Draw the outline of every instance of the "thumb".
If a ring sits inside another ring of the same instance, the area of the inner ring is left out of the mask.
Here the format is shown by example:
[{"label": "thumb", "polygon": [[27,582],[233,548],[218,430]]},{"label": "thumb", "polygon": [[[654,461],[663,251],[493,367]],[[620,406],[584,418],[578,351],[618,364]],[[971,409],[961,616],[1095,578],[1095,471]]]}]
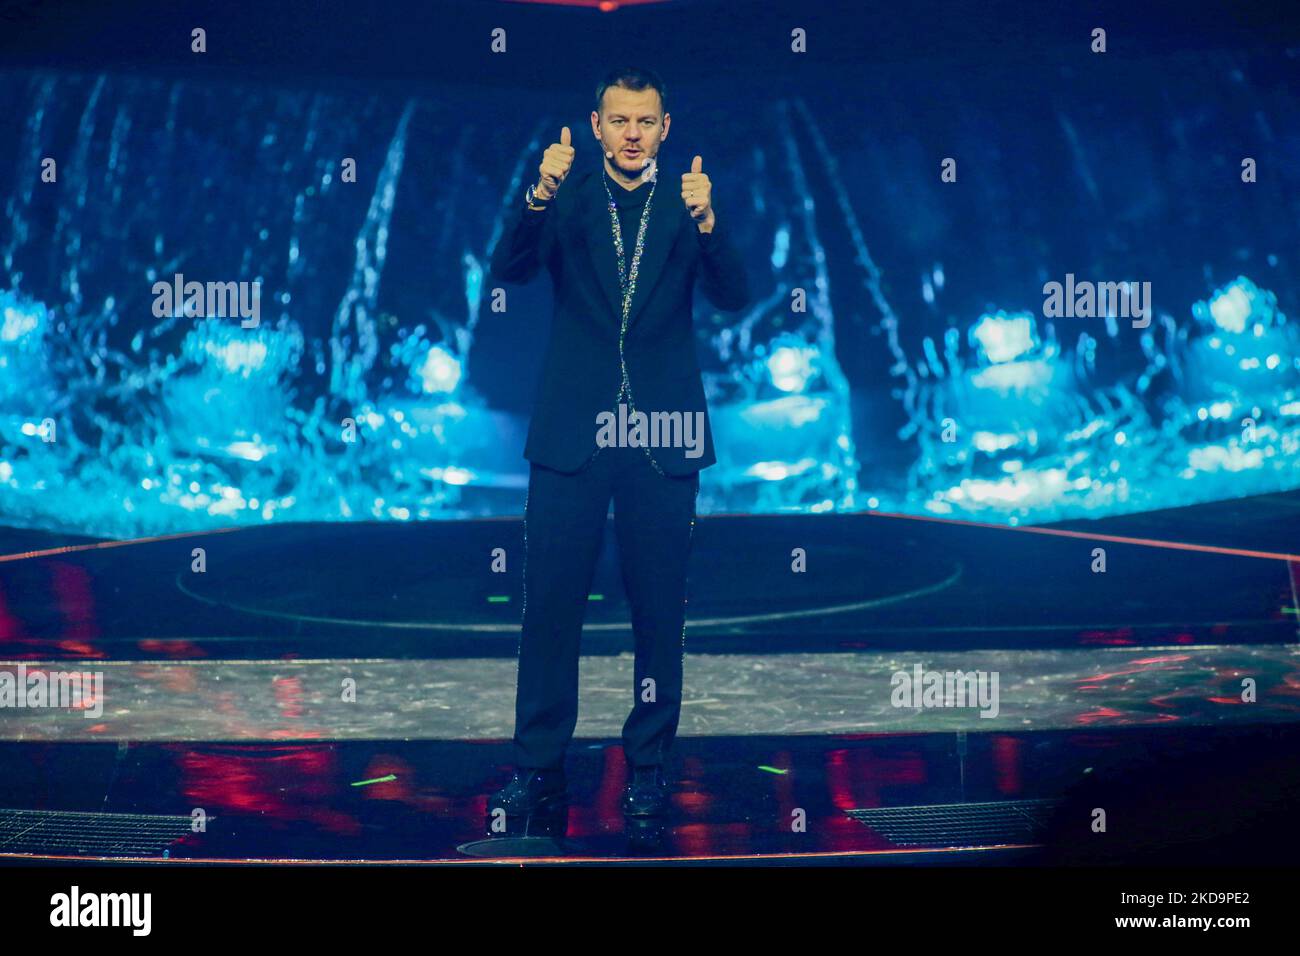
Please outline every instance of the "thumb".
[{"label": "thumb", "polygon": [[565,126],[561,129],[560,140],[560,144],[567,146],[571,145],[571,135],[569,127]]},{"label": "thumb", "polygon": [[693,158],[690,172],[694,173],[698,173],[702,172],[702,158],[699,154]]}]

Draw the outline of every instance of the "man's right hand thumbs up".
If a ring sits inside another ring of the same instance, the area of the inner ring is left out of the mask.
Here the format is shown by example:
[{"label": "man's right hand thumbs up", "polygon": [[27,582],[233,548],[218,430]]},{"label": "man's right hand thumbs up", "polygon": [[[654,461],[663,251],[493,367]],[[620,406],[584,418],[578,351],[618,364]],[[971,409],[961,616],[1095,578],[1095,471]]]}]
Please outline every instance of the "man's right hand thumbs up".
[{"label": "man's right hand thumbs up", "polygon": [[569,172],[575,155],[575,149],[571,145],[571,136],[569,127],[565,126],[561,130],[559,142],[553,144],[546,149],[539,167],[540,179],[534,190],[535,194],[543,200],[551,200]]}]

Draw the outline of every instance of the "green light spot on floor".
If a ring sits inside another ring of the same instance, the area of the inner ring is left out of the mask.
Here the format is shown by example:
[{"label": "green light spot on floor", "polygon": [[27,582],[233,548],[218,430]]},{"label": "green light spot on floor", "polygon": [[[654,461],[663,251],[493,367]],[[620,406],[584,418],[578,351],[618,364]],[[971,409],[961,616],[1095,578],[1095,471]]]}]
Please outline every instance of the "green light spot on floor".
[{"label": "green light spot on floor", "polygon": [[589,594],[588,601],[603,601],[604,597],[602,594]]},{"label": "green light spot on floor", "polygon": [[759,765],[758,769],[768,772],[780,775],[784,775],[789,773],[788,769],[777,768],[765,765]]},{"label": "green light spot on floor", "polygon": [[508,603],[511,598],[507,595],[492,595],[487,598],[489,603]]},{"label": "green light spot on floor", "polygon": [[389,774],[383,777],[351,783],[350,786],[364,786],[379,783],[392,781],[397,779],[396,774]]}]

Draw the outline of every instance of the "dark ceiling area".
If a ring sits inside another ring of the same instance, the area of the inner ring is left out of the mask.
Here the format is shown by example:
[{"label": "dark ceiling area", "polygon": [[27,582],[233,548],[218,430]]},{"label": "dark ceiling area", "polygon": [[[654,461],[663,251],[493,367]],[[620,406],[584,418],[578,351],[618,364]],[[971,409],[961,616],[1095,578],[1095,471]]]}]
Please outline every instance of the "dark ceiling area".
[{"label": "dark ceiling area", "polygon": [[[371,5],[349,0],[243,3],[226,0],[0,0],[0,66],[269,80],[278,84],[391,86],[409,94],[465,86],[506,90],[568,90],[586,86],[609,66],[622,62],[643,63],[680,82],[806,80],[816,76],[843,84],[846,71],[932,60],[971,69],[1036,60],[1064,45],[1086,44],[1094,26],[1106,28],[1111,55],[1122,58],[1219,47],[1236,49],[1298,43],[1300,25],[1293,2],[1209,2],[1105,0],[1097,3],[1032,3],[1003,0],[939,0],[894,4],[823,0],[806,4],[765,0],[686,0],[625,4],[607,10],[585,3],[397,0]],[[773,58],[789,49],[792,29],[806,30],[808,54],[788,57],[777,74]],[[207,32],[207,53],[190,52],[190,32],[199,26]],[[492,52],[493,30],[505,30],[506,53]]]}]

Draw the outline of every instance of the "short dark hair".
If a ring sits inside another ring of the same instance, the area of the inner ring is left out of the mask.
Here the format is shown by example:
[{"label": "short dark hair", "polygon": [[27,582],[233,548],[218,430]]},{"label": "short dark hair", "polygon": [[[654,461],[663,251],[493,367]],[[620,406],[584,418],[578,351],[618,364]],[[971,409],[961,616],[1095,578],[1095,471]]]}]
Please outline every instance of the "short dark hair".
[{"label": "short dark hair", "polygon": [[667,113],[666,89],[661,77],[652,70],[626,66],[612,70],[601,80],[596,89],[596,113],[601,112],[605,91],[611,87],[620,87],[635,91],[653,88],[658,92],[663,113]]}]

